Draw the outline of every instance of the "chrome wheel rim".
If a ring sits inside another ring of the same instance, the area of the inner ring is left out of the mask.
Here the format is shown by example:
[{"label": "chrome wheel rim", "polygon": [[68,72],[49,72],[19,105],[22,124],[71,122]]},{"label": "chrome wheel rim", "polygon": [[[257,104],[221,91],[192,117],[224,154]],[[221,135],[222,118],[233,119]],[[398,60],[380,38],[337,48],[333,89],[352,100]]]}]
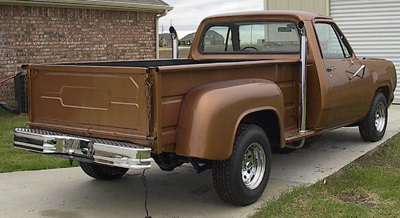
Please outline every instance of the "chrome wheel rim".
[{"label": "chrome wheel rim", "polygon": [[376,108],[375,115],[375,127],[378,132],[382,132],[385,126],[386,120],[386,112],[385,105],[381,102],[379,102]]},{"label": "chrome wheel rim", "polygon": [[257,188],[260,184],[262,181],[264,176],[266,163],[266,159],[265,152],[261,144],[257,143],[252,143],[245,151],[242,163],[242,180],[246,188],[253,190]]}]

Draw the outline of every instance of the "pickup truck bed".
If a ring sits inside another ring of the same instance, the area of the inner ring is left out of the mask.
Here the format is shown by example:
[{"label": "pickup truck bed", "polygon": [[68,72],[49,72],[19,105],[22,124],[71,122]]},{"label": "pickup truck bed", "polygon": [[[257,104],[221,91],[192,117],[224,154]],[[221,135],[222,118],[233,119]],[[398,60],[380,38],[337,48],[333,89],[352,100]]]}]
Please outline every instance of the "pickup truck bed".
[{"label": "pickup truck bed", "polygon": [[[179,112],[184,95],[195,87],[218,81],[252,78],[266,79],[276,82],[284,94],[285,108],[285,126],[295,128],[297,124],[295,110],[295,81],[300,69],[299,60],[201,60],[185,59],[179,60],[145,61],[133,61],[82,63],[47,65],[29,65],[30,76],[31,98],[38,100],[31,102],[30,126],[53,131],[59,131],[71,134],[127,141],[152,147],[156,151],[173,151],[176,140],[176,129]],[[242,74],[243,68],[249,68],[249,74]],[[151,110],[152,106],[161,110]]]}]

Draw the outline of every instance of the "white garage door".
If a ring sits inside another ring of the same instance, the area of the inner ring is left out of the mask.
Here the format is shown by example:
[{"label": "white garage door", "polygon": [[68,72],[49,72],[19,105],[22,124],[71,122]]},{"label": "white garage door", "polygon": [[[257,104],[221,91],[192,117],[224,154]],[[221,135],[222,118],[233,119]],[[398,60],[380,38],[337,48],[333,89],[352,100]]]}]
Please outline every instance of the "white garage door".
[{"label": "white garage door", "polygon": [[400,104],[400,18],[400,0],[354,0],[350,1],[346,0],[331,0],[330,7],[331,17],[334,19],[349,41],[353,49],[358,57],[369,57],[384,58],[390,60],[395,64],[397,72],[397,88],[395,92],[395,102]]}]

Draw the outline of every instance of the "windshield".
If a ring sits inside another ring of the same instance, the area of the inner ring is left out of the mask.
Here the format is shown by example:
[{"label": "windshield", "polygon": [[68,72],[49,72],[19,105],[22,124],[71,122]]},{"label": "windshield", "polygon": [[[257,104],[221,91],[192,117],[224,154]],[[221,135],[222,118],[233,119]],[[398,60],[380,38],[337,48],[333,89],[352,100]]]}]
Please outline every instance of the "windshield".
[{"label": "windshield", "polygon": [[258,21],[256,22],[244,21],[242,22],[231,22],[211,24],[207,26],[203,32],[199,48],[200,53],[205,54],[269,54],[297,54],[300,50],[300,38],[299,33],[294,22],[290,21]]}]

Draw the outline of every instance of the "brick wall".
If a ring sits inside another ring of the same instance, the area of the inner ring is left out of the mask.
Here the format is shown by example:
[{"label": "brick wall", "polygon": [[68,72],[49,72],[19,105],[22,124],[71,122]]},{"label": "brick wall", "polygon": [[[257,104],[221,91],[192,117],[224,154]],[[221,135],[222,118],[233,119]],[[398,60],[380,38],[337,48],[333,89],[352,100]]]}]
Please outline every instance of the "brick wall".
[{"label": "brick wall", "polygon": [[[22,71],[20,67],[23,64],[30,64],[85,61],[98,61],[144,59],[156,58],[155,31],[156,13],[92,10],[37,7],[9,6],[0,5],[0,81],[18,72]],[[0,102],[13,102],[14,94],[13,79],[0,86]]]}]

